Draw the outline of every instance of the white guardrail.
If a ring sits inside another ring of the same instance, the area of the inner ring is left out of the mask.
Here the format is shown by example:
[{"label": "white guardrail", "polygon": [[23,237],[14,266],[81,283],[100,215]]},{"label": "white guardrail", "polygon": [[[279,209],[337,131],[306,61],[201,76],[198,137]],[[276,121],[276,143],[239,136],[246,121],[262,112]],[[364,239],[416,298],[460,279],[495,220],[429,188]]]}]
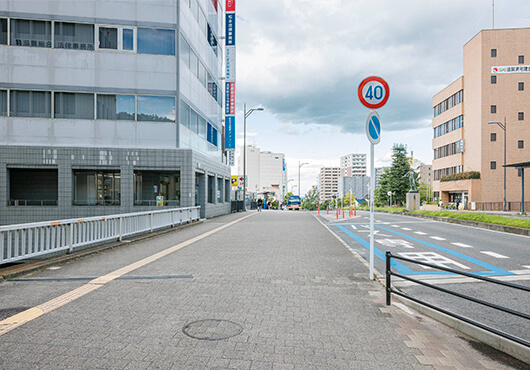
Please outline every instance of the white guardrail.
[{"label": "white guardrail", "polygon": [[93,217],[81,219],[74,219],[13,225],[0,226],[0,265],[53,253],[62,252],[69,253],[77,248],[114,240],[120,240],[127,236],[135,235],[194,221],[200,219],[200,207],[181,208],[115,215]]}]

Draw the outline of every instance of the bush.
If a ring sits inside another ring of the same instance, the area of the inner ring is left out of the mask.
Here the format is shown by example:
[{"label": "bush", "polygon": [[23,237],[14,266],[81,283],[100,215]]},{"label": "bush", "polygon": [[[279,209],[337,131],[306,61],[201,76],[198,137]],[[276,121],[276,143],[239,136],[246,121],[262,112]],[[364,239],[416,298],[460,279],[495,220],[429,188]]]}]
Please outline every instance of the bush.
[{"label": "bush", "polygon": [[464,172],[450,175],[442,176],[440,180],[441,182],[454,181],[470,179],[480,179],[480,172],[476,171],[467,171],[469,172]]},{"label": "bush", "polygon": [[511,218],[500,216],[481,213],[470,213],[472,212],[461,213],[446,211],[415,211],[412,213],[434,216],[444,217],[474,221],[495,224],[517,227],[526,228],[530,228],[530,219],[523,219]]}]

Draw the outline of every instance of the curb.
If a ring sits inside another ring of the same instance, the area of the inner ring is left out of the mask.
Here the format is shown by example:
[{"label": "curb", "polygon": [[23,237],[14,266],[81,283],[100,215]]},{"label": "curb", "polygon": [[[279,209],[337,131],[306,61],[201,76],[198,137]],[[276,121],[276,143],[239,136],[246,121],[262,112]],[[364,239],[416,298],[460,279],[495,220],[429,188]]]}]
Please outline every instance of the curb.
[{"label": "curb", "polygon": [[457,319],[435,310],[412,301],[400,296],[393,296],[392,299],[396,299],[420,313],[446,325],[451,328],[465,334],[474,339],[475,339],[524,362],[530,364],[530,348],[480,328]]},{"label": "curb", "polygon": [[62,254],[31,262],[26,262],[5,268],[0,268],[0,284],[9,279],[41,270],[56,264],[63,264],[75,260],[88,257],[110,250],[155,237],[205,222],[207,220],[201,219],[187,224],[177,225],[147,233],[142,234],[123,239],[123,241],[115,241],[81,249],[68,254]]}]

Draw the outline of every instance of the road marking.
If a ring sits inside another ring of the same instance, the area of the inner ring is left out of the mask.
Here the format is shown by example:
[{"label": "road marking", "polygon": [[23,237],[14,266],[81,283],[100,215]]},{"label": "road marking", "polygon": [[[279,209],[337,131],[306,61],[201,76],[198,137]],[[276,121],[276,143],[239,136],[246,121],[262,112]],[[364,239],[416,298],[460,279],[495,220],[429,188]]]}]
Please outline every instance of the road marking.
[{"label": "road marking", "polygon": [[475,247],[466,244],[460,243],[450,243],[453,245],[458,246],[464,248],[473,248]]},{"label": "road marking", "polygon": [[353,225],[351,225],[352,229],[357,230],[357,227]]},{"label": "road marking", "polygon": [[411,241],[399,239],[378,239],[375,241],[386,247],[402,247],[412,249],[414,249],[414,246],[410,245],[413,243]]},{"label": "road marking", "polygon": [[[439,254],[435,252],[407,252],[405,253],[398,253],[403,257],[413,259],[422,262],[428,263],[446,268],[451,268],[446,264],[454,265],[463,269],[471,269],[466,266]],[[421,265],[420,266],[425,269],[431,269],[430,267]]]},{"label": "road marking", "polygon": [[212,235],[243,220],[256,214],[253,213],[249,215],[228,223],[198,236],[173,246],[133,263],[95,279],[73,290],[40,305],[36,306],[0,321],[0,336],[43,315],[67,304],[105,285],[109,282],[119,277],[146,265],[179,250],[194,243]]},{"label": "road marking", "polygon": [[446,240],[447,239],[435,236],[431,236],[430,238],[435,240],[442,241]]},{"label": "road marking", "polygon": [[530,266],[528,265],[523,265],[523,267],[530,269]]},{"label": "road marking", "polygon": [[[438,285],[439,284],[448,284],[471,283],[481,283],[481,280],[465,277],[451,275],[443,276],[438,276],[434,278],[428,275],[421,275],[414,278],[432,284]],[[511,282],[518,281],[526,281],[530,280],[530,274],[523,275],[516,274],[512,275],[496,276],[495,279],[501,281]],[[392,279],[392,284],[401,287],[418,286],[416,283],[405,280],[397,277]],[[510,272],[515,273],[515,270]]]},{"label": "road marking", "polygon": [[416,233],[414,234],[423,235],[427,235],[427,233],[418,231],[413,233]]},{"label": "road marking", "polygon": [[390,226],[395,227],[399,228],[401,226],[397,225],[394,224]]},{"label": "road marking", "polygon": [[510,258],[510,257],[499,254],[494,252],[488,251],[483,251],[479,252],[496,258],[502,259],[506,259]]},{"label": "road marking", "polygon": [[402,228],[402,230],[410,231],[413,229],[407,228]]}]

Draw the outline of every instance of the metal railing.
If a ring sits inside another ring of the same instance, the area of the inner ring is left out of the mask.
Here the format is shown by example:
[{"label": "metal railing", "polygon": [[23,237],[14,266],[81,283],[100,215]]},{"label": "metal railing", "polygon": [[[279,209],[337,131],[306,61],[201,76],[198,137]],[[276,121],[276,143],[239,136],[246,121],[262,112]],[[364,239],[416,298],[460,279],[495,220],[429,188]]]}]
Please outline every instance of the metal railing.
[{"label": "metal railing", "polygon": [[18,206],[58,206],[58,201],[56,200],[19,200],[11,199],[8,201],[8,205],[17,207]]},{"label": "metal railing", "polygon": [[[475,206],[475,210],[480,211],[503,211],[503,202],[477,202]],[[511,212],[521,212],[521,201],[517,202],[506,202],[506,211]],[[530,209],[530,202],[525,201],[524,206],[525,211]]]},{"label": "metal railing", "polygon": [[457,319],[518,343],[530,348],[530,342],[518,337],[509,334],[481,323],[438,307],[414,297],[392,288],[391,276],[395,276],[460,298],[500,311],[528,320],[530,320],[530,315],[475,298],[430,284],[420,280],[409,277],[399,273],[393,272],[391,268],[391,258],[396,259],[464,276],[528,292],[530,292],[530,287],[520,285],[497,280],[436,265],[416,260],[395,255],[388,251],[386,253],[386,305],[391,305],[391,294],[395,294],[440,312]]},{"label": "metal railing", "polygon": [[200,219],[200,207],[182,208],[123,214],[76,219],[62,220],[3,226],[0,226],[0,265],[60,252],[69,253],[75,249],[114,240],[121,240],[125,237],[152,231],[194,221]]}]

